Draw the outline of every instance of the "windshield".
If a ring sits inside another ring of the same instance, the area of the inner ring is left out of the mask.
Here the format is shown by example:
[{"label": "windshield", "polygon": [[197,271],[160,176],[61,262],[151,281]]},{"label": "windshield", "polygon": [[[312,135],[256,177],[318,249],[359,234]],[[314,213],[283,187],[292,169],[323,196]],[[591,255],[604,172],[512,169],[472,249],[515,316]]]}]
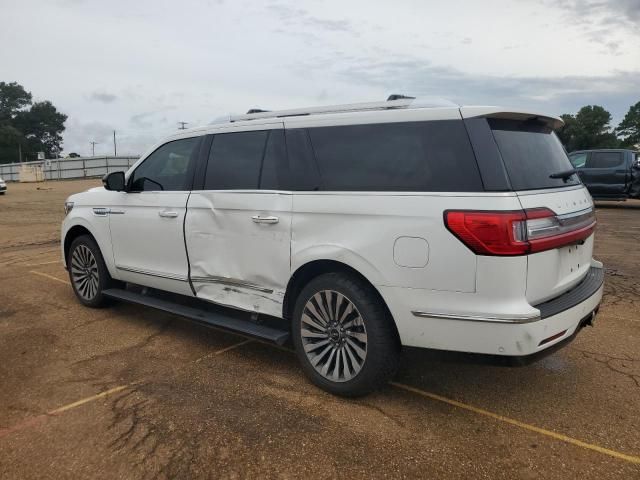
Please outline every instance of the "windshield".
[{"label": "windshield", "polygon": [[488,120],[514,190],[524,190],[553,188],[579,184],[580,180],[576,174],[563,178],[551,178],[551,175],[567,171],[573,168],[560,142],[551,128],[539,121],[526,121],[499,119],[488,119]]}]

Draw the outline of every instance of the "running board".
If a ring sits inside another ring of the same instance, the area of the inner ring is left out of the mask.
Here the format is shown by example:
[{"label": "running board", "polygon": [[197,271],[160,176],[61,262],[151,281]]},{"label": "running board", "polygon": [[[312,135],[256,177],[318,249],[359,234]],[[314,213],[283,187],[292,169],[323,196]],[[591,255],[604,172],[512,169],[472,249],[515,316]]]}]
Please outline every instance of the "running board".
[{"label": "running board", "polygon": [[103,291],[103,295],[110,298],[149,307],[190,319],[203,324],[236,332],[273,342],[279,345],[283,345],[289,337],[289,332],[263,325],[256,324],[248,320],[237,319],[223,314],[183,305],[179,303],[161,299],[154,296],[146,295],[122,289],[108,289]]}]

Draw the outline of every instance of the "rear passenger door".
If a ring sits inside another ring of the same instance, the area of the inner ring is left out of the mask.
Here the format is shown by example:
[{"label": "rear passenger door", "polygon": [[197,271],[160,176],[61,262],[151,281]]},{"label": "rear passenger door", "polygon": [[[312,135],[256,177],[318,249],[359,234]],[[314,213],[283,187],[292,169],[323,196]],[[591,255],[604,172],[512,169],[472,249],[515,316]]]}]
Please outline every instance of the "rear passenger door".
[{"label": "rear passenger door", "polygon": [[591,193],[596,195],[600,194],[602,195],[623,194],[626,192],[629,179],[623,152],[619,151],[592,151],[587,160],[586,165],[581,176],[584,183],[588,186]]},{"label": "rear passenger door", "polygon": [[210,147],[206,166],[200,174],[201,185],[192,192],[189,200],[185,226],[185,235],[190,267],[190,280],[199,298],[249,311],[281,316],[283,297],[290,274],[291,193],[280,189],[277,166],[286,155],[283,125],[279,122],[258,126],[252,131],[234,131],[228,129],[209,138]]}]

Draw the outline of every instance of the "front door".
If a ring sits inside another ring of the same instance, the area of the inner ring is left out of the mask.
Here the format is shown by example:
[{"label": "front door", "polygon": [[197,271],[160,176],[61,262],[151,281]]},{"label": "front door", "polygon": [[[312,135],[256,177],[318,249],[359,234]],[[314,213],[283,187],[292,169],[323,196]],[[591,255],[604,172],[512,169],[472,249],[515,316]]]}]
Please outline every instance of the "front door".
[{"label": "front door", "polygon": [[200,141],[199,137],[176,140],[166,143],[149,155],[134,171],[128,179],[127,192],[119,192],[115,203],[110,210],[110,226],[114,257],[119,279],[146,286],[183,294],[192,294],[188,281],[188,264],[184,241],[183,226],[187,203]]},{"label": "front door", "polygon": [[281,316],[283,299],[290,273],[291,216],[292,196],[290,192],[278,190],[276,163],[286,154],[282,124],[278,122],[255,127],[253,131],[232,132],[215,134],[210,149],[202,190],[194,190],[190,196],[185,227],[186,241],[190,263],[190,279],[199,298],[249,311]]}]

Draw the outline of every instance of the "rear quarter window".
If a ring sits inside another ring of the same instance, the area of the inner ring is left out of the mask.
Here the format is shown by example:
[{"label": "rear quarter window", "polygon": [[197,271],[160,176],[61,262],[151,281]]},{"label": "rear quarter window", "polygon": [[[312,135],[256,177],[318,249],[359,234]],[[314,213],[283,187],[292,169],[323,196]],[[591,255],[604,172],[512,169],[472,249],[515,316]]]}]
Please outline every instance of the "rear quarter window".
[{"label": "rear quarter window", "polygon": [[463,122],[454,120],[441,121],[389,123],[312,128],[308,130],[321,178],[321,188],[325,190],[348,191],[473,191],[484,191],[475,158]]},{"label": "rear quarter window", "polygon": [[576,174],[565,180],[561,178],[550,178],[552,174],[566,171],[574,168],[560,142],[551,128],[540,122],[490,118],[488,121],[507,171],[513,190],[525,190],[553,188],[575,185],[580,183]]},{"label": "rear quarter window", "polygon": [[592,152],[590,157],[587,163],[587,168],[613,168],[618,166],[623,163],[623,156],[622,152]]}]

